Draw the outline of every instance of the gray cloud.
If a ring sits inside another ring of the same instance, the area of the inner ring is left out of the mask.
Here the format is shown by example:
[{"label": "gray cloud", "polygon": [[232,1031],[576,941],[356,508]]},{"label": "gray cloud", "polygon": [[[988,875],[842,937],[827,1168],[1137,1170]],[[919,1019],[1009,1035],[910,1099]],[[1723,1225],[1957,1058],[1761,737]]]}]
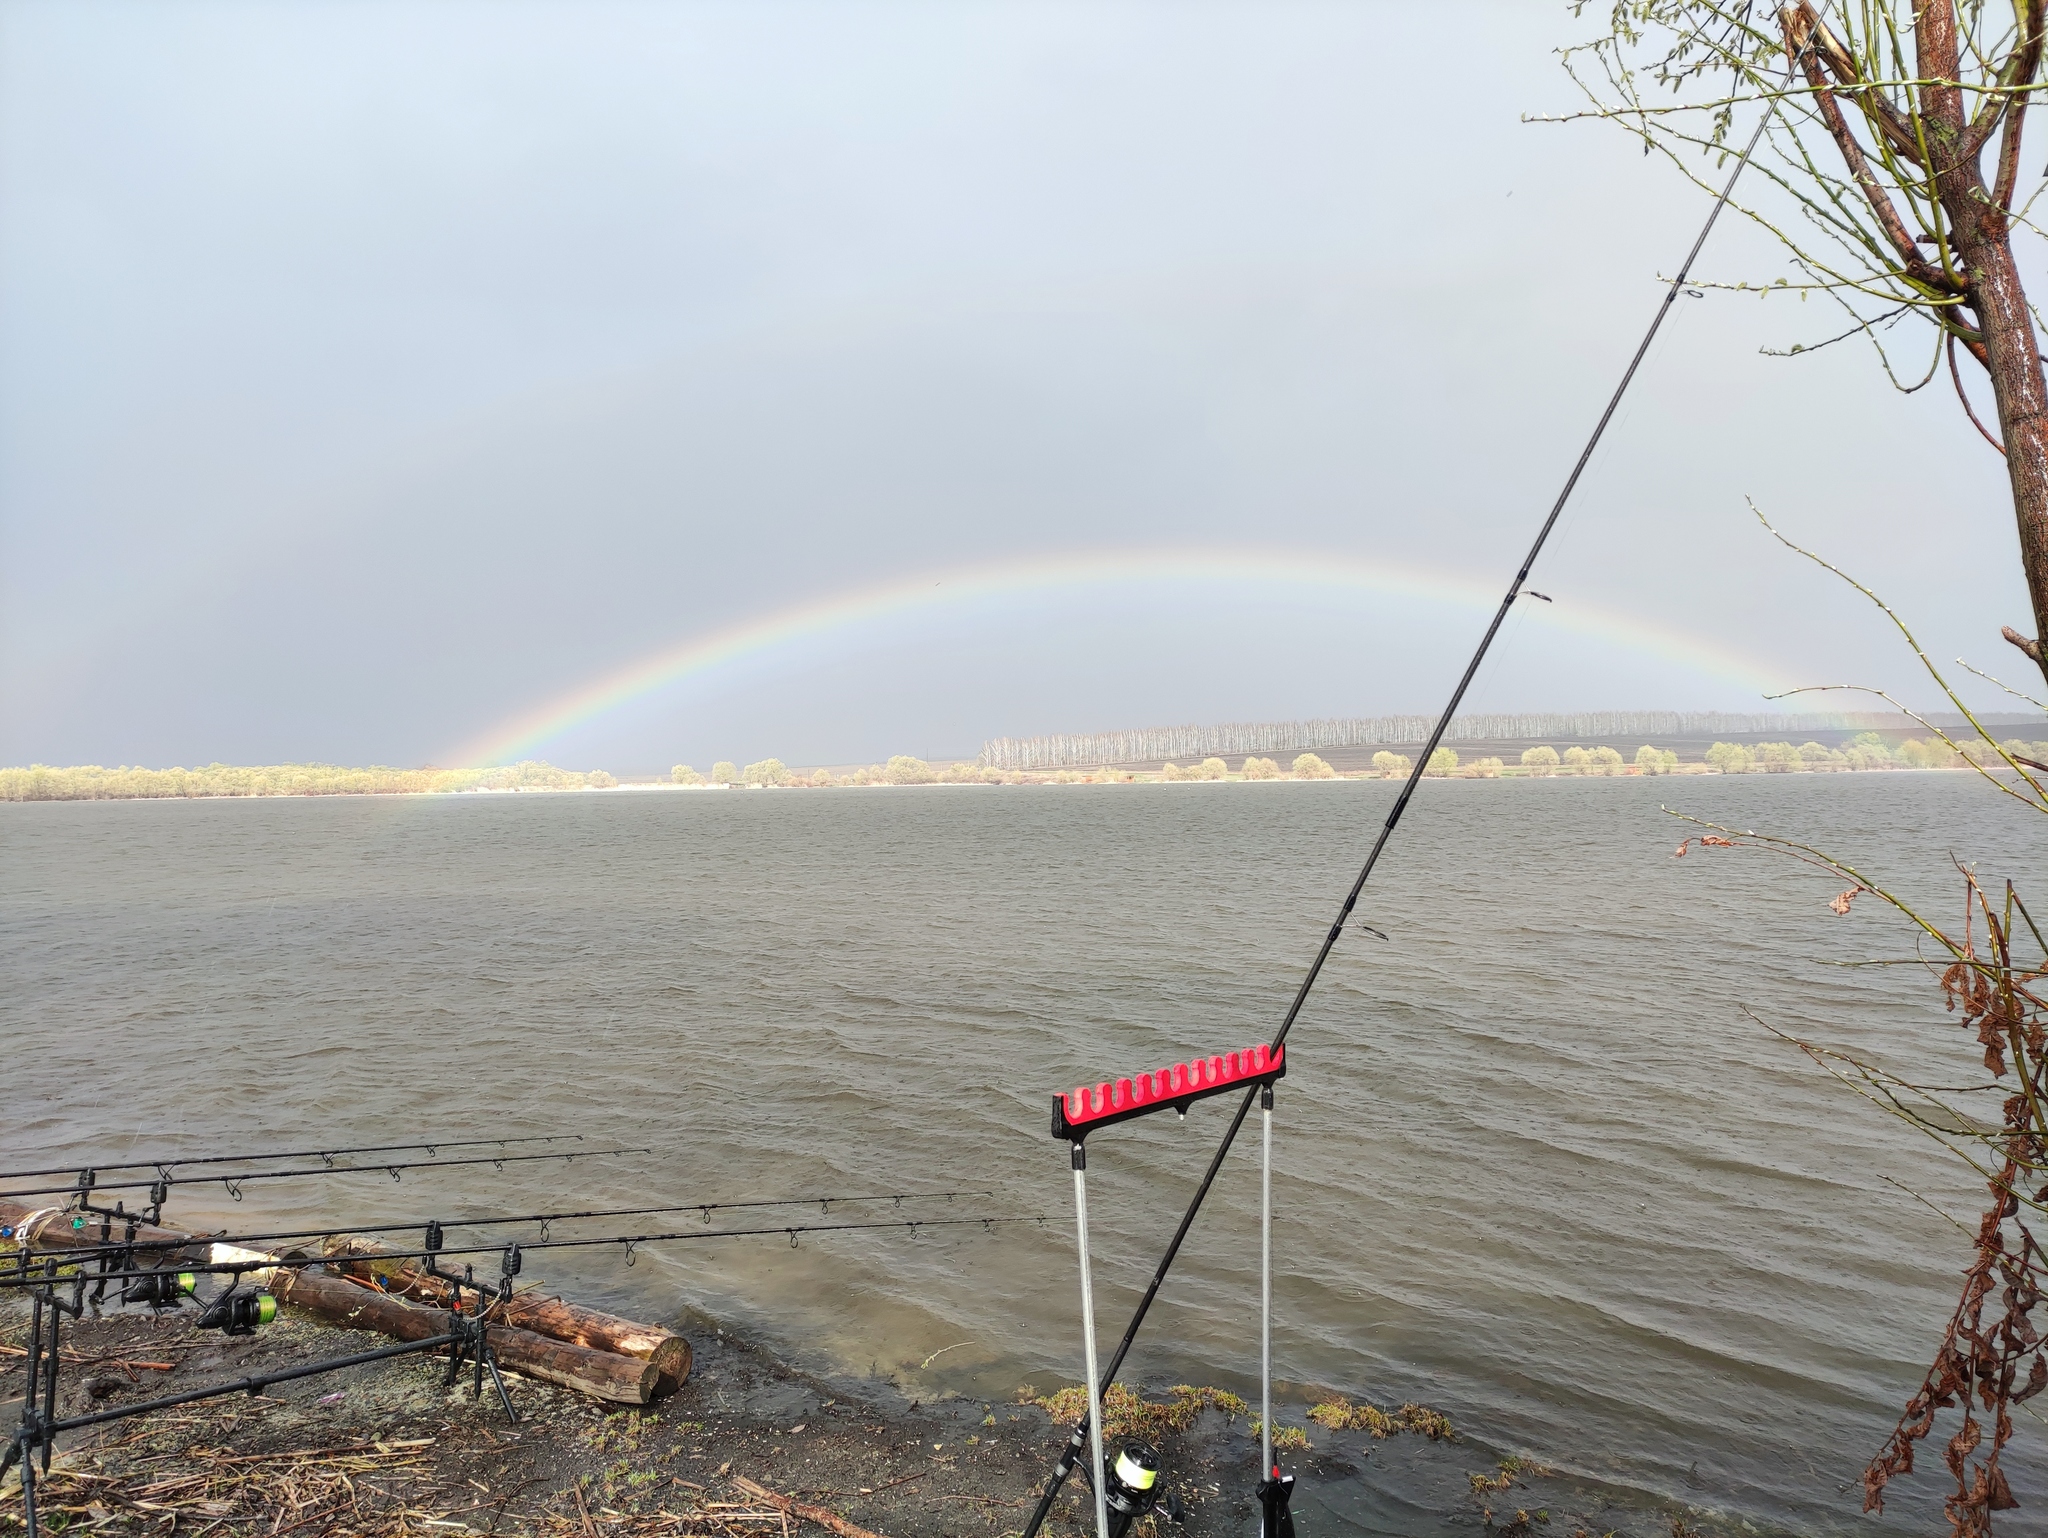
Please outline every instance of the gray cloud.
[{"label": "gray cloud", "polygon": [[[1468,6],[1447,52],[1440,11],[1388,5],[761,5],[13,6],[0,23],[0,760],[429,760],[650,651],[764,613],[911,574],[1101,547],[1276,546],[1506,579],[1704,209],[1697,196],[1607,128],[1523,126],[1519,114],[1572,105],[1550,50],[1574,34],[1564,7]],[[2001,470],[1946,399],[1896,396],[1852,348],[1779,363],[1756,349],[1834,330],[1812,307],[1719,296],[1684,302],[1545,569],[1545,591],[1696,635],[1698,668],[1608,642],[1521,637],[1483,682],[1480,708],[1751,707],[1755,691],[1713,658],[1733,650],[1771,660],[1788,684],[1847,675],[1911,681],[1902,659],[1854,602],[1759,538],[1744,493],[1891,593],[1942,647],[1997,667],[1995,623],[2025,617]],[[794,762],[969,750],[985,735],[1164,721],[1428,709],[1477,624],[1464,609],[1185,589],[1062,597],[844,633],[623,710],[548,747],[560,761],[625,767],[778,753]],[[1730,276],[1777,270],[1760,235],[1724,225],[1706,265]]]}]

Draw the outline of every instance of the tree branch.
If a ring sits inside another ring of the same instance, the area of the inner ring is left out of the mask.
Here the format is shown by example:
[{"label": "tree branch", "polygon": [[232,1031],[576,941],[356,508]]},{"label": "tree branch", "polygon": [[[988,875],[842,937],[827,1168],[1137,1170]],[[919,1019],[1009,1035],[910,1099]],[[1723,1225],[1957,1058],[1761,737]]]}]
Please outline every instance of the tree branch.
[{"label": "tree branch", "polygon": [[[2005,96],[2004,125],[1996,184],[1992,198],[2001,211],[2010,215],[2018,177],[2021,136],[2030,92],[2023,91]],[[2044,35],[2040,0],[2019,0],[2016,7],[2024,33],[2019,46],[2013,51],[2003,83],[2009,86],[2031,86],[2041,63]]]},{"label": "tree branch", "polygon": [[[1811,37],[1814,56],[1824,63],[1839,85],[1856,95],[1860,106],[1898,153],[1921,165],[1921,147],[1908,119],[1864,77],[1853,56],[1807,0],[1781,11],[1781,23],[1793,47],[1804,48]],[[1818,91],[1827,92],[1825,80],[1809,70],[1809,79]]]},{"label": "tree branch", "polygon": [[[1850,82],[1861,80],[1853,61],[1803,0],[1800,6],[1783,12],[1787,53],[1805,59],[1803,70],[1814,92],[1813,100],[1850,173],[1895,252],[1905,274],[1917,284],[1936,293],[1958,294],[1963,290],[1947,273],[1924,258],[1845,118],[1838,98],[1821,67],[1822,56],[1830,58],[1830,66],[1840,79],[1845,68]],[[1907,153],[1918,162],[1916,143]],[[1878,105],[1890,108],[1879,98],[1871,98]],[[1839,66],[1831,61],[1839,55]]]},{"label": "tree branch", "polygon": [[1951,331],[1947,338],[1947,353],[1949,367],[1958,397],[1968,418],[1990,445],[2005,458],[2006,452],[2004,445],[1992,435],[1977,416],[1961,382],[1955,359],[1956,335]]}]

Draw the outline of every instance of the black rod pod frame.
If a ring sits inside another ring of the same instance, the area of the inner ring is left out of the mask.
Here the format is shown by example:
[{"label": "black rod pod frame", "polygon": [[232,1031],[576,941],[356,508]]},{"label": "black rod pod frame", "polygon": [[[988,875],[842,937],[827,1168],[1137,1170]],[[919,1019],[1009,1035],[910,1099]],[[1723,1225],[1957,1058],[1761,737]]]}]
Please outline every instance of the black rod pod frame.
[{"label": "black rod pod frame", "polygon": [[[486,1369],[509,1421],[519,1423],[489,1338],[488,1312],[509,1300],[522,1263],[517,1244],[502,1251],[499,1284],[494,1290],[474,1281],[472,1266],[457,1275],[427,1268],[450,1286],[452,1301],[446,1330],[431,1337],[63,1419],[56,1415],[63,1318],[84,1313],[87,1282],[106,1280],[79,1267],[64,1275],[65,1260],[49,1254],[33,1264],[27,1251],[18,1252],[11,1280],[31,1292],[31,1320],[21,1421],[0,1453],[0,1479],[17,1466],[21,1467],[25,1538],[41,1538],[36,1486],[48,1475],[57,1435],[235,1393],[259,1394],[265,1387],[403,1356],[448,1350],[445,1386],[452,1388],[465,1362],[472,1368],[471,1398],[480,1398]],[[270,1292],[239,1292],[246,1269],[235,1268],[228,1288],[207,1302],[195,1322],[198,1328],[219,1328],[229,1335],[246,1335],[275,1317],[276,1301]],[[178,1306],[196,1291],[195,1271],[126,1272],[117,1301],[161,1310]],[[476,1293],[474,1307],[464,1310],[463,1289]]]},{"label": "black rod pod frame", "polygon": [[[445,1241],[441,1222],[429,1221],[424,1237],[424,1273],[446,1283],[450,1292],[451,1331],[458,1337],[449,1354],[444,1384],[452,1389],[466,1356],[472,1365],[472,1399],[481,1398],[483,1376],[487,1370],[508,1420],[517,1425],[519,1418],[510,1400],[495,1352],[488,1339],[488,1316],[495,1310],[502,1318],[514,1292],[514,1280],[522,1269],[522,1250],[516,1242],[501,1252],[499,1283],[494,1290],[476,1281],[473,1264],[465,1264],[461,1274],[441,1270],[437,1262]],[[465,1315],[462,1297],[465,1287],[477,1294],[474,1308]]]}]

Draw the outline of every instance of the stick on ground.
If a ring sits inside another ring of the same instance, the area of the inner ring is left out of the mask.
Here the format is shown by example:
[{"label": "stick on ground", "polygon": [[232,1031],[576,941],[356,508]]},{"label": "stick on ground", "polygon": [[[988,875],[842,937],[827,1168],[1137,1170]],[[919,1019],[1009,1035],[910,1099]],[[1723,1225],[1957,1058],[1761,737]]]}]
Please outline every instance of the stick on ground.
[{"label": "stick on ground", "polygon": [[782,1511],[827,1528],[844,1538],[880,1538],[880,1536],[825,1508],[801,1502],[778,1494],[742,1476],[733,1475],[733,1483],[749,1494],[774,1506]]}]

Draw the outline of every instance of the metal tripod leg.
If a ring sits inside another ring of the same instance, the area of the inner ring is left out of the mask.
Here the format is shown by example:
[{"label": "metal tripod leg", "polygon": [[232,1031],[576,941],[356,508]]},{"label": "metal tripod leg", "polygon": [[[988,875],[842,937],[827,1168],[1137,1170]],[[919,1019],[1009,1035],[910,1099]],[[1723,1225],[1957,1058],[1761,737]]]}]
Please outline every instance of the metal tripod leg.
[{"label": "metal tripod leg", "polygon": [[1090,1485],[1093,1491],[1097,1538],[1109,1538],[1103,1441],[1101,1389],[1098,1378],[1098,1360],[1089,1245],[1085,1177],[1085,1145],[1077,1139],[1072,1145],[1072,1162],[1076,1203],[1085,1364],[1092,1457]]},{"label": "metal tripod leg", "polygon": [[1271,1477],[1275,1472],[1272,1456],[1271,1341],[1271,1180],[1273,1089],[1269,1083],[1262,1088],[1261,1246],[1261,1479]]},{"label": "metal tripod leg", "polygon": [[[46,1477],[50,1471],[54,1440],[46,1428],[55,1418],[59,1368],[61,1357],[61,1322],[65,1309],[53,1294],[48,1303],[49,1329],[48,1347],[42,1363],[44,1396],[42,1419],[44,1431],[41,1446],[41,1471]],[[76,1284],[79,1298],[83,1297],[83,1279],[81,1275]]]},{"label": "metal tripod leg", "polygon": [[39,1538],[39,1521],[36,1494],[36,1475],[32,1453],[23,1455],[21,1467],[26,1538]]},{"label": "metal tripod leg", "polygon": [[499,1368],[495,1353],[486,1342],[481,1351],[482,1360],[488,1367],[491,1378],[509,1421],[513,1424],[519,1424],[519,1418],[513,1406]]},{"label": "metal tripod leg", "polygon": [[1271,1337],[1272,1294],[1271,1189],[1274,1088],[1269,1082],[1261,1090],[1262,1130],[1261,1206],[1261,1473],[1257,1493],[1261,1508],[1261,1538],[1294,1538],[1293,1520],[1288,1506],[1294,1483],[1294,1476],[1283,1476],[1273,1458],[1272,1446]]},{"label": "metal tripod leg", "polygon": [[[22,1423],[0,1464],[0,1473],[19,1458],[26,1538],[39,1538],[40,1529],[37,1499],[37,1454],[40,1449],[43,1475],[48,1473],[51,1448],[46,1426],[53,1415],[56,1371],[61,1343],[59,1328],[62,1313],[54,1298],[39,1291],[33,1294],[32,1319],[26,1362]],[[46,1354],[46,1319],[49,1341]]]}]

